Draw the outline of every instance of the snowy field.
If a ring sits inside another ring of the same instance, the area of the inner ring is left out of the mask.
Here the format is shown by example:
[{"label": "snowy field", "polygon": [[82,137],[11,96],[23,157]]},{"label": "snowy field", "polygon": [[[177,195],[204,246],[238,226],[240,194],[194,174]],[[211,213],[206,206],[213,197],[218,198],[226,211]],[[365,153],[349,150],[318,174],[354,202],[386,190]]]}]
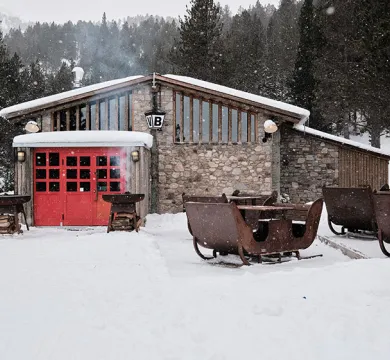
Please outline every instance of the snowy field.
[{"label": "snowy field", "polygon": [[[317,241],[304,255],[323,253],[324,257],[273,265],[257,265],[236,268],[207,264],[195,254],[186,225],[186,214],[168,215],[148,215],[146,226],[139,234],[121,232],[106,234],[104,228],[77,229],[33,228],[22,235],[0,237],[0,360],[70,360],[127,359],[206,360],[241,359],[246,358],[331,360],[342,359],[389,359],[390,315],[388,311],[390,300],[390,259],[351,260],[339,252]],[[320,232],[326,231],[322,223]]]}]

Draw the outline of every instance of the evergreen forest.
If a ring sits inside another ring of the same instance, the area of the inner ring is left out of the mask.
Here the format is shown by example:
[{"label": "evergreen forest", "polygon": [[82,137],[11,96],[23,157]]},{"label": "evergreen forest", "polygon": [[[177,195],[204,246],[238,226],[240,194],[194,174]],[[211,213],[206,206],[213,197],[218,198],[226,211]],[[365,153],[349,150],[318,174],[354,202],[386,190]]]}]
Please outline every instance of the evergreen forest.
[{"label": "evergreen forest", "polygon": [[[279,7],[265,6],[258,1],[246,9],[242,8],[234,15],[228,6],[222,7],[215,0],[190,0],[184,16],[178,19],[127,14],[127,19],[110,20],[105,12],[100,22],[96,23],[81,20],[76,23],[34,23],[24,29],[14,28],[4,34],[0,32],[0,109],[15,104],[72,89],[72,67],[79,66],[85,70],[83,85],[134,75],[145,75],[154,72],[162,74],[171,73],[193,77],[297,105],[310,110],[311,114],[308,124],[312,127],[346,137],[364,132],[370,133],[371,146],[380,147],[380,137],[390,131],[390,2],[386,0],[281,0]],[[0,118],[0,167],[11,169],[13,165],[10,145],[14,136],[22,132],[22,124],[14,125]]]}]

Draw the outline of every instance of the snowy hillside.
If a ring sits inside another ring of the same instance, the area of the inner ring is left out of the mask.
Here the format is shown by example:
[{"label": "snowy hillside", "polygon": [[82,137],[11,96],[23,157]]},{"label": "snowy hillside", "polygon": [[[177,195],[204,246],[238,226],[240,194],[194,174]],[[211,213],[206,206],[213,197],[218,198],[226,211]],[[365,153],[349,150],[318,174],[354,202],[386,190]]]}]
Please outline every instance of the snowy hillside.
[{"label": "snowy hillside", "polygon": [[5,9],[1,7],[0,8],[0,28],[3,33],[4,34],[8,33],[12,28],[21,28],[21,30],[25,30],[31,23],[30,22],[26,22],[19,18],[19,17],[15,16],[10,13]]}]

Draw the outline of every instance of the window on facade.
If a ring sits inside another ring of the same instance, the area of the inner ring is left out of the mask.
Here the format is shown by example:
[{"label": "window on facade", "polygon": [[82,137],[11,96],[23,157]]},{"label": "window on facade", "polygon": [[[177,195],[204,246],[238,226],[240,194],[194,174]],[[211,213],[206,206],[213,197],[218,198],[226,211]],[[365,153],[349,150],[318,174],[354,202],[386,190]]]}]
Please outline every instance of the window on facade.
[{"label": "window on facade", "polygon": [[74,131],[77,129],[76,120],[76,114],[77,110],[76,107],[74,107],[69,110],[70,114],[69,130]]},{"label": "window on facade", "polygon": [[91,130],[96,130],[96,102],[93,102],[88,105],[89,106],[90,120],[90,126]]},{"label": "window on facade", "polygon": [[83,105],[79,107],[79,130],[89,130],[89,126],[88,128],[87,123],[86,113],[87,109],[86,105]]},{"label": "window on facade", "polygon": [[119,97],[119,120],[118,118],[119,125],[118,123],[119,130],[126,130],[125,127],[125,120],[126,122],[125,113],[126,108],[125,103],[126,97],[123,95]]},{"label": "window on facade", "polygon": [[242,143],[246,143],[248,140],[248,114],[245,112],[241,112],[241,141]]},{"label": "window on facade", "polygon": [[99,102],[99,129],[102,130],[106,129],[106,101],[104,100]]},{"label": "window on facade", "polygon": [[175,119],[175,142],[193,143],[239,143],[256,142],[256,118],[254,114],[249,112],[227,106],[208,100],[196,99],[177,92],[175,95],[175,109],[174,113]]},{"label": "window on facade", "polygon": [[118,130],[118,113],[117,102],[117,98],[111,98],[108,102],[108,107],[109,105],[108,112],[108,129],[111,130]]},{"label": "window on facade", "polygon": [[132,95],[131,91],[113,97],[92,101],[65,109],[53,112],[52,117],[53,122],[52,127],[53,131],[95,130],[132,130]]}]

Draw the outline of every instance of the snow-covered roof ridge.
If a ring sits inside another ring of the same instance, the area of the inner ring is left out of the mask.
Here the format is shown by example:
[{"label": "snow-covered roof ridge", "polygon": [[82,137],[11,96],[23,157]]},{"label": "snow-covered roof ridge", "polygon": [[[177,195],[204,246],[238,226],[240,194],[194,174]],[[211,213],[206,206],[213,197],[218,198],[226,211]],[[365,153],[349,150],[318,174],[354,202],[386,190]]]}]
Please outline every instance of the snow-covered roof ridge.
[{"label": "snow-covered roof ridge", "polygon": [[13,147],[30,147],[34,148],[45,147],[119,147],[142,146],[150,149],[153,144],[153,136],[145,132],[127,131],[93,130],[95,131],[66,131],[46,132],[21,135],[15,137],[13,141]]},{"label": "snow-covered roof ridge", "polygon": [[21,112],[30,109],[39,108],[43,106],[48,105],[52,103],[66,100],[66,99],[96,91],[113,86],[128,82],[137,79],[145,77],[141,75],[137,75],[119,79],[112,80],[79,88],[60,93],[29,101],[14,105],[0,110],[0,116],[6,118],[10,114]]},{"label": "snow-covered roof ridge", "polygon": [[166,74],[162,76],[164,77],[204,88],[210,90],[212,90],[223,93],[240,98],[283,110],[292,113],[296,114],[301,118],[299,124],[303,124],[308,118],[310,114],[310,111],[300,107],[276,100],[275,100],[258,95],[235,89],[209,82],[189,77],[177,75],[170,74]]},{"label": "snow-covered roof ridge", "polygon": [[390,157],[390,152],[380,149],[373,147],[369,145],[334,135],[321,131],[311,128],[302,124],[297,124],[292,127],[296,130],[326,139],[334,141],[339,143],[348,145],[378,154],[383,156]]}]

